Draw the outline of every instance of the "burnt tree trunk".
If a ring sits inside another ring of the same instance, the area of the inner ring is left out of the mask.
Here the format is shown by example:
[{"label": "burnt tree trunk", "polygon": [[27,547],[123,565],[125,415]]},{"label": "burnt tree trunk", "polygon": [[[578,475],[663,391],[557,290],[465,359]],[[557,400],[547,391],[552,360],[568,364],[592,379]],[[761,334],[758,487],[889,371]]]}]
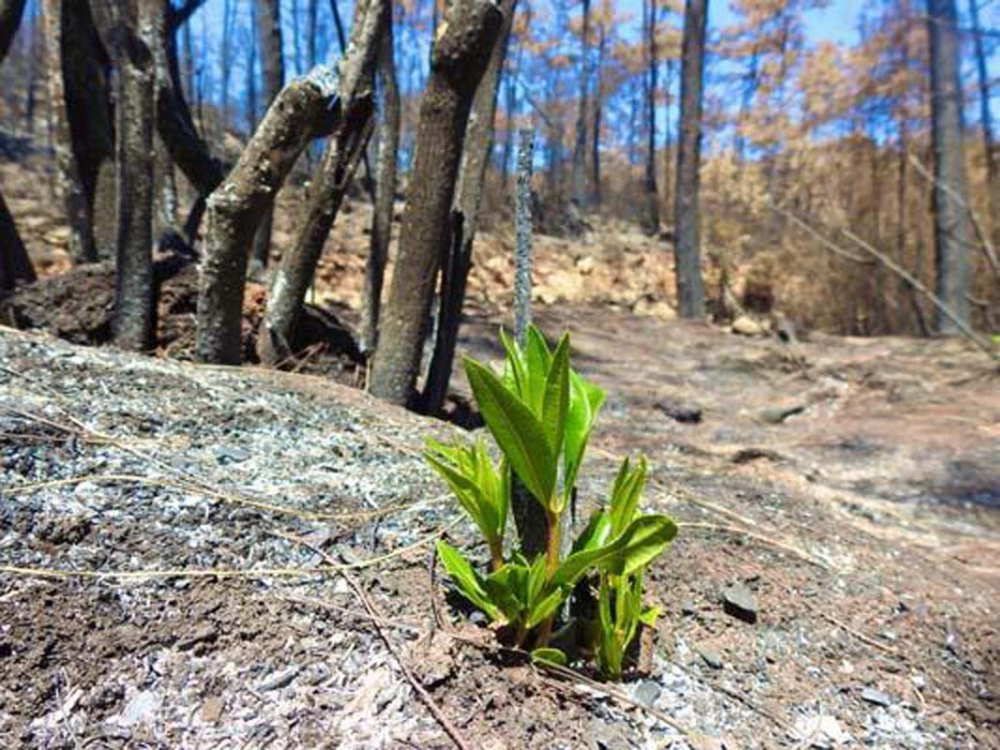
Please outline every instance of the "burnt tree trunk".
[{"label": "burnt tree trunk", "polygon": [[983,41],[983,32],[980,26],[978,0],[969,0],[969,4],[979,92],[980,116],[987,173],[988,209],[993,246],[1000,246],[1000,160],[994,140],[992,115],[990,95],[991,91],[991,81],[989,76],[987,55]]},{"label": "burnt tree trunk", "polygon": [[172,161],[181,171],[200,196],[208,196],[224,179],[224,170],[218,161],[212,157],[205,143],[199,135],[181,86],[176,40],[176,33],[181,22],[169,11],[169,3],[160,0],[164,14],[158,19],[151,45],[156,74],[156,88],[155,99],[157,132]]},{"label": "burnt tree trunk", "polygon": [[686,5],[682,47],[681,78],[680,125],[677,162],[675,199],[675,252],[677,291],[680,317],[702,319],[705,315],[704,287],[700,266],[699,196],[700,184],[700,155],[702,128],[702,106],[705,46],[708,6],[708,0],[687,0]]},{"label": "burnt tree trunk", "polygon": [[[959,43],[955,0],[928,0],[928,27],[930,40],[932,139],[934,154],[934,185],[933,198],[935,232],[936,294],[962,322],[969,323],[970,305],[967,296],[970,290],[971,272],[969,233],[965,205],[965,178],[962,133],[962,91],[960,82]],[[938,333],[953,335],[960,332],[959,326],[949,317],[936,308],[934,326]]]},{"label": "burnt tree trunk", "polygon": [[65,23],[67,4],[70,0],[43,0],[43,9],[46,29],[47,61],[46,73],[53,130],[53,144],[61,194],[69,226],[69,253],[74,263],[85,263],[97,261],[97,256],[88,197],[74,150],[70,126],[70,117],[67,106],[64,51],[68,48],[64,38],[67,31]]},{"label": "burnt tree trunk", "polygon": [[241,317],[249,250],[261,216],[272,203],[277,192],[301,152],[313,138],[328,134],[338,118],[339,110],[331,107],[336,93],[336,78],[327,67],[319,67],[303,78],[297,79],[284,88],[269,109],[231,172],[207,200],[206,235],[200,277],[197,313],[196,356],[200,361],[221,364],[239,364],[241,360]]},{"label": "burnt tree trunk", "polygon": [[331,137],[327,152],[312,181],[305,220],[292,249],[283,256],[271,287],[262,329],[257,341],[257,350],[262,362],[273,366],[293,356],[293,344],[302,307],[327,238],[372,131],[374,103],[373,90],[374,74],[379,51],[379,37],[392,9],[389,0],[374,0],[356,14],[351,43],[339,69],[338,96],[340,118]]},{"label": "burnt tree trunk", "polygon": [[[31,282],[35,280],[35,273],[11,215],[0,191],[0,291],[9,291],[18,282]],[[0,0],[0,65],[4,60],[21,21],[26,0]]]},{"label": "burnt tree trunk", "polygon": [[587,202],[586,170],[587,132],[587,111],[591,73],[589,44],[590,28],[590,0],[582,0],[582,22],[580,46],[580,86],[578,94],[578,101],[574,147],[571,170],[572,201],[577,211],[583,211]]},{"label": "burnt tree trunk", "polygon": [[22,20],[26,0],[0,0],[0,64],[5,59],[11,45]]},{"label": "burnt tree trunk", "polygon": [[155,337],[155,310],[152,254],[154,157],[153,152],[154,66],[149,44],[161,5],[159,0],[129,0],[116,11],[113,57],[118,70],[117,139],[118,190],[117,195],[118,237],[116,263],[116,290],[113,338],[119,347],[140,351],[152,349]]},{"label": "burnt tree trunk", "polygon": [[[265,106],[270,106],[281,90],[284,84],[284,69],[280,11],[281,7],[281,0],[256,0],[258,34],[263,66],[264,87],[262,92]],[[254,239],[252,263],[258,270],[267,267],[270,252],[273,217],[273,201],[271,206],[265,211]]]},{"label": "burnt tree trunk", "polygon": [[435,347],[422,396],[421,411],[430,414],[438,414],[444,404],[452,371],[468,277],[472,263],[472,256],[486,171],[492,149],[497,99],[517,0],[503,0],[500,6],[505,18],[494,43],[489,62],[475,95],[467,128],[452,216],[452,235],[448,251],[442,258],[441,281],[441,297],[438,313]]},{"label": "burnt tree trunk", "polygon": [[430,76],[422,98],[416,145],[416,156],[410,179],[397,262],[372,370],[371,393],[397,404],[408,404],[413,397],[440,258],[452,237],[450,216],[472,100],[486,67],[504,15],[491,0],[454,0],[431,52]]},{"label": "burnt tree trunk", "polygon": [[644,184],[646,203],[645,223],[648,234],[656,234],[659,230],[660,220],[659,201],[656,177],[656,95],[658,72],[656,41],[656,19],[657,7],[656,0],[649,0],[646,30],[647,71],[646,76],[646,102],[647,142]]},{"label": "burnt tree trunk", "polygon": [[360,349],[365,356],[371,355],[377,347],[379,322],[385,269],[390,245],[397,179],[398,156],[401,122],[401,102],[394,61],[393,24],[390,11],[380,42],[379,78],[382,96],[382,117],[379,129],[377,164],[376,195],[372,220],[369,252],[366,264],[360,323]]},{"label": "burnt tree trunk", "polygon": [[591,138],[592,196],[593,204],[599,209],[603,200],[601,184],[601,162],[600,143],[602,123],[602,110],[604,103],[604,70],[607,40],[606,24],[610,21],[602,16],[600,26],[598,48],[598,58],[596,68],[596,77]]}]

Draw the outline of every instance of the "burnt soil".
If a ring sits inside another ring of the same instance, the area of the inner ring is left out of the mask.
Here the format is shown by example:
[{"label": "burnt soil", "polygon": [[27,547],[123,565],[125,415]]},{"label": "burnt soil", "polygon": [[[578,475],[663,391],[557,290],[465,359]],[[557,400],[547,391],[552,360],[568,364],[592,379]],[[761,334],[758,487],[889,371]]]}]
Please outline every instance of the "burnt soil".
[{"label": "burnt soil", "polygon": [[[0,330],[0,744],[4,747],[448,747],[453,745],[387,649],[347,579],[323,569],[329,560],[345,565],[377,609],[384,635],[470,748],[791,747],[1000,748],[1000,640],[997,611],[1000,571],[1000,378],[983,357],[956,341],[856,340],[816,335],[798,344],[739,336],[705,325],[638,317],[604,304],[542,307],[536,320],[551,337],[572,328],[574,364],[610,392],[580,488],[583,513],[598,505],[623,455],[646,454],[653,470],[644,505],[681,521],[680,537],[647,576],[648,597],[665,609],[642,670],[608,692],[547,673],[493,647],[493,635],[451,597],[439,571],[432,577],[429,541],[442,532],[482,560],[485,553],[418,456],[423,435],[459,435],[458,428],[397,410],[324,376],[212,367],[74,345],[43,334]],[[473,305],[461,348],[479,357],[497,360],[495,310]],[[723,604],[725,591],[736,584],[750,592],[755,617]],[[184,326],[159,351],[183,356]]]}]

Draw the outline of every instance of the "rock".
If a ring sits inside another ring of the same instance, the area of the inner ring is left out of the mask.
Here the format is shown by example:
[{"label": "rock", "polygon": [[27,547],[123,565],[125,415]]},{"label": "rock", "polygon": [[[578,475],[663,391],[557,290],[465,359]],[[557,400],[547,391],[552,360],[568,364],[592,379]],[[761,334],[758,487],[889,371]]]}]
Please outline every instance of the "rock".
[{"label": "rock", "polygon": [[682,615],[690,616],[696,614],[697,610],[694,601],[690,599],[684,599],[681,604],[680,610]]},{"label": "rock", "polygon": [[878,690],[871,688],[865,688],[861,694],[861,698],[866,702],[877,706],[888,707],[892,704],[892,699],[886,694]]},{"label": "rock", "polygon": [[801,717],[796,721],[791,735],[792,739],[809,747],[821,750],[831,750],[846,743],[850,740],[850,735],[843,730],[835,717],[829,715]]},{"label": "rock", "polygon": [[702,418],[702,411],[700,407],[690,403],[675,400],[668,398],[661,398],[653,404],[655,408],[676,421],[682,423],[700,423]]},{"label": "rock", "polygon": [[806,408],[806,404],[794,404],[781,406],[767,407],[759,413],[760,420],[769,424],[780,424],[790,417],[797,414],[804,412]]},{"label": "rock", "polygon": [[219,696],[210,696],[204,701],[201,711],[201,716],[202,720],[208,723],[217,723],[221,718],[224,708],[224,700]]},{"label": "rock", "polygon": [[586,256],[579,259],[576,264],[577,269],[581,275],[589,275],[594,270],[595,264],[593,257]]},{"label": "rock", "polygon": [[718,670],[723,668],[723,662],[721,656],[715,650],[708,648],[699,648],[698,653],[706,664],[710,667]]},{"label": "rock", "polygon": [[240,463],[246,461],[251,457],[251,453],[244,449],[232,446],[221,446],[215,450],[214,454],[216,459],[219,463],[224,465],[232,463]]},{"label": "rock", "polygon": [[757,607],[752,591],[742,583],[725,588],[722,595],[724,610],[727,614],[735,618],[751,624],[757,623]]},{"label": "rock", "polygon": [[741,315],[736,318],[732,324],[730,329],[732,333],[745,336],[754,337],[764,336],[768,333],[767,328],[761,323],[747,315]]},{"label": "rock", "polygon": [[279,689],[286,687],[291,684],[300,671],[298,666],[294,665],[285,669],[274,672],[267,678],[257,685],[257,689],[261,691],[267,691]]},{"label": "rock", "polygon": [[133,726],[149,721],[160,705],[160,699],[156,694],[150,691],[140,691],[134,695],[122,711],[118,718],[118,723],[127,726]]},{"label": "rock", "polygon": [[647,679],[642,681],[637,684],[633,691],[633,696],[635,700],[645,706],[649,707],[655,704],[661,693],[661,687],[656,681]]}]

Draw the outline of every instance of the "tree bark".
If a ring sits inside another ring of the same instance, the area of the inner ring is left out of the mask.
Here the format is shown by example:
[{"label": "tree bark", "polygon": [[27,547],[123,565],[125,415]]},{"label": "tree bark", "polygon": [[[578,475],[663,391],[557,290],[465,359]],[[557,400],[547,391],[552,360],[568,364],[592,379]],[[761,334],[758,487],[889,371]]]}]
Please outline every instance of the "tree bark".
[{"label": "tree bark", "polygon": [[587,202],[586,169],[587,123],[587,111],[591,73],[589,47],[590,25],[590,0],[582,0],[582,24],[580,46],[580,72],[577,116],[571,178],[572,188],[572,201],[578,211],[583,211]]},{"label": "tree bark", "polygon": [[597,81],[596,79],[591,138],[591,147],[592,155],[591,159],[592,177],[592,197],[594,205],[599,208],[603,199],[601,184],[601,159],[600,146],[602,122],[602,111],[604,100],[604,69],[607,40],[607,33],[606,26],[610,19],[602,16],[599,34],[598,51],[598,59],[596,69]]},{"label": "tree bark", "polygon": [[5,59],[23,16],[26,0],[0,0],[0,63]]},{"label": "tree bark", "polygon": [[57,169],[60,175],[59,188],[69,224],[69,254],[75,263],[85,263],[97,261],[97,256],[88,197],[74,150],[70,126],[70,118],[67,106],[64,53],[67,48],[64,38],[66,31],[66,5],[69,0],[42,0],[46,28],[47,60],[47,78],[53,130],[53,144]]},{"label": "tree bark", "polygon": [[[270,105],[279,94],[284,84],[284,69],[280,11],[281,5],[280,0],[256,0],[259,41],[262,59],[264,84],[263,93],[265,107]],[[262,269],[267,266],[270,254],[273,216],[273,204],[262,217],[254,242],[252,262],[256,268]]]},{"label": "tree bark", "polygon": [[312,139],[328,134],[339,118],[339,108],[331,109],[336,93],[336,78],[328,67],[319,67],[303,78],[297,79],[284,88],[270,108],[229,175],[208,199],[204,256],[200,277],[197,315],[196,356],[200,361],[221,364],[239,364],[241,357],[241,316],[249,248],[261,216],[269,205],[301,152]]},{"label": "tree bark", "polygon": [[[199,135],[180,85],[180,74],[176,42],[176,26],[168,22],[165,15],[157,21],[151,46],[155,70],[155,98],[157,131],[172,160],[199,194],[207,197],[224,179],[224,171],[219,162],[212,157],[205,143]],[[160,4],[165,14],[169,3],[161,0]]]},{"label": "tree bark", "polygon": [[[35,281],[35,273],[30,260],[2,194],[0,191],[0,292],[10,290],[19,282],[29,283]],[[0,65],[2,65],[23,16],[25,0],[0,0]]]},{"label": "tree bark", "polygon": [[646,229],[649,234],[656,234],[659,230],[660,221],[659,200],[656,177],[656,95],[658,72],[656,41],[656,19],[657,7],[656,0],[649,0],[647,32],[647,51],[648,59],[646,99],[647,147],[644,184],[646,200]]},{"label": "tree bark", "polygon": [[37,278],[29,257],[1,192],[0,194],[0,292],[9,291],[19,283],[33,283]]},{"label": "tree bark", "polygon": [[990,99],[991,83],[988,72],[987,57],[983,42],[983,32],[980,26],[978,0],[969,0],[970,12],[979,91],[980,116],[987,173],[988,209],[992,242],[995,247],[1000,246],[1000,156],[994,142],[992,114]]},{"label": "tree bark", "polygon": [[379,133],[377,164],[376,197],[373,212],[369,250],[366,266],[360,321],[360,349],[367,357],[376,351],[385,267],[388,257],[397,184],[397,172],[401,122],[401,102],[394,61],[393,25],[391,10],[381,39],[380,66],[383,112]]},{"label": "tree bark", "polygon": [[488,0],[454,0],[433,45],[429,78],[422,100],[417,136],[415,161],[411,174],[397,262],[372,373],[371,393],[395,403],[408,404],[413,397],[442,248],[451,240],[451,211],[470,109],[478,84],[485,71],[503,16],[495,3]]},{"label": "tree bark", "polygon": [[472,257],[486,172],[492,150],[498,93],[516,6],[516,0],[502,0],[499,7],[505,16],[495,40],[487,68],[477,88],[466,132],[455,200],[452,212],[452,233],[448,251],[442,258],[441,281],[441,297],[438,313],[435,346],[424,390],[421,397],[421,411],[428,414],[439,413],[444,404],[452,371],[468,277],[472,264]]},{"label": "tree bark", "polygon": [[121,14],[116,20],[114,58],[118,70],[117,141],[118,188],[117,193],[118,235],[116,270],[116,292],[113,337],[119,347],[141,351],[152,349],[155,337],[155,309],[152,254],[153,206],[153,125],[155,69],[149,43],[154,38],[157,21],[162,22],[162,0],[129,0],[116,12]]},{"label": "tree bark", "polygon": [[676,177],[675,202],[675,251],[677,292],[680,316],[687,318],[703,318],[705,314],[704,286],[700,266],[699,198],[704,62],[708,0],[687,0],[682,46],[680,124]]},{"label": "tree bark", "polygon": [[374,105],[373,86],[381,32],[391,12],[390,0],[374,0],[356,15],[351,43],[339,69],[338,95],[340,119],[331,137],[327,152],[312,182],[306,218],[293,248],[283,256],[270,291],[262,332],[257,341],[257,350],[262,362],[274,366],[294,355],[293,347],[302,306],[328,235],[372,131]]},{"label": "tree bark", "polygon": [[[970,313],[969,295],[971,278],[969,233],[965,205],[966,194],[962,134],[962,91],[959,78],[959,44],[955,0],[928,0],[928,28],[930,37],[932,140],[934,152],[935,182],[933,197],[935,233],[936,294],[962,322],[968,324]],[[953,335],[960,332],[957,324],[938,309],[935,313],[934,326],[938,333]]]}]

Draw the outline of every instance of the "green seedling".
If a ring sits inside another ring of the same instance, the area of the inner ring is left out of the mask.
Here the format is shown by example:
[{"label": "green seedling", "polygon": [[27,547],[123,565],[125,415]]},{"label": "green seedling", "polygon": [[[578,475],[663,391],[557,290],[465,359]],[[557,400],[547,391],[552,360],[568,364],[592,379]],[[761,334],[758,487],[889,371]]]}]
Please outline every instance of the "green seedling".
[{"label": "green seedling", "polygon": [[[549,645],[554,622],[582,580],[593,581],[600,587],[598,614],[590,629],[597,632],[597,642],[591,648],[606,676],[620,678],[624,654],[640,623],[655,620],[656,612],[642,605],[643,572],[649,562],[664,551],[676,534],[677,526],[667,516],[637,513],[646,473],[644,460],[633,470],[626,459],[613,487],[608,509],[596,512],[564,560],[560,557],[562,517],[569,504],[593,426],[604,400],[604,392],[571,369],[569,361],[570,339],[566,333],[553,352],[537,329],[530,327],[524,349],[501,332],[501,340],[507,356],[502,376],[476,360],[465,359],[466,374],[488,430],[503,455],[496,463],[482,440],[468,446],[447,446],[430,440],[424,457],[448,484],[459,503],[484,536],[490,552],[490,573],[482,575],[463,554],[443,540],[438,543],[438,555],[460,594],[510,634],[515,647],[530,645],[537,660],[565,664],[567,655]],[[544,511],[548,529],[545,552],[530,561],[520,549],[504,555],[504,540],[510,502],[512,472]]]}]

